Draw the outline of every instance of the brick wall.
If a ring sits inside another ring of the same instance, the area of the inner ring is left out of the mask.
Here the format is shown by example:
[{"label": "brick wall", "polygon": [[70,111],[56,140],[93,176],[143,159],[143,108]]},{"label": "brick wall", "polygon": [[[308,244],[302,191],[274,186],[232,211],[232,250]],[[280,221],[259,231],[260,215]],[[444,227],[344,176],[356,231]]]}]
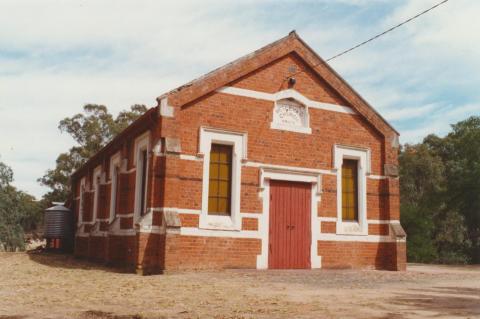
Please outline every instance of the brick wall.
[{"label": "brick wall", "polygon": [[89,240],[88,247],[88,257],[90,260],[97,261],[101,261],[101,262],[105,261],[107,245],[107,240],[109,240],[105,237],[97,236],[91,236],[87,239]]},{"label": "brick wall", "polygon": [[[269,53],[273,56],[280,54],[273,60],[266,55],[242,65],[236,65],[220,79],[206,78],[204,86],[193,85],[170,95],[169,102],[174,108],[174,117],[158,117],[137,126],[94,158],[73,181],[76,188],[82,175],[91,181],[92,169],[97,165],[108,163],[112,155],[120,151],[123,160],[127,161],[126,170],[120,177],[120,199],[117,204],[117,214],[133,214],[136,175],[133,160],[135,138],[149,128],[151,147],[162,141],[161,157],[153,154],[149,158],[149,179],[147,201],[149,207],[176,207],[184,209],[201,210],[203,167],[202,161],[182,159],[177,152],[165,150],[165,139],[178,139],[182,155],[196,156],[199,151],[199,128],[203,126],[248,133],[248,162],[329,170],[333,169],[333,145],[340,144],[370,149],[372,175],[384,175],[384,164],[397,164],[397,150],[390,147],[394,132],[323,66],[318,67],[321,77],[307,65],[315,59],[297,38],[286,41],[296,48],[294,53],[285,42]],[[231,268],[255,268],[257,255],[261,253],[261,241],[257,239],[147,234],[141,233],[136,236],[108,236],[103,243],[87,238],[92,258],[105,260],[110,263],[128,265],[140,269],[142,273],[152,273],[160,269]],[[204,91],[233,72],[243,76],[223,85],[270,93],[289,88],[286,80],[293,70],[306,72],[296,74],[295,90],[312,100],[351,107],[358,110],[356,115],[309,108],[311,135],[271,129],[274,102],[227,94],[211,92],[206,95],[196,94]],[[341,241],[319,241],[318,251],[324,267],[363,267],[393,269],[405,269],[405,247],[400,243],[349,242]],[[398,178],[367,179],[367,219],[382,220],[399,220],[399,195]],[[242,166],[240,208],[241,212],[262,214],[262,199],[258,196],[260,170],[256,167]],[[318,217],[337,217],[337,194],[336,175],[322,175],[322,193],[318,208]],[[199,215],[182,213],[180,217],[182,227],[196,228],[199,224]],[[389,236],[388,224],[369,224],[369,235]],[[257,218],[242,218],[242,231],[256,231],[259,227]],[[99,216],[107,216],[111,190],[106,185]],[[133,217],[120,217],[121,230],[134,230]],[[331,234],[336,233],[335,222],[322,222],[320,232]],[[91,198],[88,201],[83,220],[91,220]],[[154,211],[153,225],[161,225],[162,212]],[[85,239],[77,237],[79,255],[84,254]],[[242,72],[261,61],[269,61],[248,73]],[[108,164],[104,164],[103,170],[108,171]],[[93,241],[97,248],[91,249]],[[188,94],[197,96],[191,99]]]},{"label": "brick wall", "polygon": [[138,236],[138,249],[137,268],[137,272],[143,275],[156,273],[161,272],[164,268],[164,258],[165,234],[157,234],[139,233]]},{"label": "brick wall", "polygon": [[[387,158],[393,155],[386,155],[386,149],[391,147],[386,143],[385,138],[376,128],[361,116],[315,109],[309,109],[312,134],[308,135],[269,129],[272,118],[273,102],[220,93],[212,93],[177,109],[175,119],[177,125],[175,131],[170,124],[171,132],[181,139],[182,153],[196,155],[199,149],[199,127],[204,126],[248,133],[248,161],[254,162],[329,170],[333,168],[333,145],[338,144],[367,148],[371,150],[371,166],[373,175],[384,175],[383,168]],[[201,162],[172,158],[164,158],[174,169],[166,173],[170,178],[164,185],[175,185],[174,188],[185,190],[180,194],[174,193],[166,195],[165,201],[170,205],[201,210],[202,170]],[[338,255],[325,256],[326,265],[343,264],[335,258],[346,257],[352,267],[391,268],[396,258],[389,247],[394,247],[394,243],[362,243],[341,241],[335,242],[335,249],[326,249],[327,253],[336,250]],[[298,70],[308,68],[295,54],[289,54],[250,74],[227,85],[245,89],[273,93],[286,88],[285,80],[289,68],[293,67]],[[167,242],[166,259],[170,254],[186,256],[179,257],[184,263],[191,262],[193,267],[211,267],[218,264],[217,258],[229,259],[226,255],[212,243],[222,239],[195,237],[188,236],[181,245],[176,239],[175,244]],[[398,219],[397,192],[395,187],[399,182],[383,179],[379,180],[367,179],[367,218],[377,220]],[[340,96],[323,80],[309,71],[296,75],[297,83],[293,88],[312,100],[343,105],[349,104]],[[259,185],[259,169],[252,167],[242,167],[241,194],[241,212],[262,212],[262,200],[258,197]],[[318,215],[324,217],[337,217],[336,199],[337,193],[336,176],[323,175],[322,183],[323,193],[318,208]],[[388,225],[371,224],[368,229],[371,235],[388,236]],[[198,226],[197,216],[182,216],[182,226],[193,227]],[[321,232],[334,234],[336,230],[336,222],[322,222]],[[258,229],[257,220],[244,219],[242,221],[242,230]],[[178,247],[183,245],[188,246],[183,250],[168,251],[168,247]],[[206,257],[201,258],[191,252],[202,252]],[[207,250],[215,255],[210,257]],[[255,259],[254,253],[248,258]]]},{"label": "brick wall", "polygon": [[172,235],[168,234],[166,238],[165,255],[165,262],[164,266],[167,270],[190,269],[207,269],[230,268],[256,268],[256,256],[260,254],[261,246],[260,239],[230,238],[187,236]]},{"label": "brick wall", "polygon": [[256,218],[242,218],[242,230],[248,230],[253,231],[258,230],[258,219]]},{"label": "brick wall", "polygon": [[396,243],[395,252],[393,260],[393,266],[392,264],[391,270],[402,271],[406,271],[407,260],[406,257],[406,242],[404,241],[402,242],[398,242]]},{"label": "brick wall", "polygon": [[336,222],[321,222],[321,233],[336,233]]},{"label": "brick wall", "polygon": [[137,240],[136,236],[114,236],[108,236],[108,246],[107,255],[105,261],[110,265],[129,269],[134,270],[136,266],[136,250]]},{"label": "brick wall", "polygon": [[384,269],[394,270],[396,243],[379,243],[357,242],[318,241],[318,255],[322,257],[322,268],[357,268]]},{"label": "brick wall", "polygon": [[89,239],[86,237],[77,237],[75,238],[74,255],[77,257],[82,258],[86,258],[88,257],[88,253]]}]

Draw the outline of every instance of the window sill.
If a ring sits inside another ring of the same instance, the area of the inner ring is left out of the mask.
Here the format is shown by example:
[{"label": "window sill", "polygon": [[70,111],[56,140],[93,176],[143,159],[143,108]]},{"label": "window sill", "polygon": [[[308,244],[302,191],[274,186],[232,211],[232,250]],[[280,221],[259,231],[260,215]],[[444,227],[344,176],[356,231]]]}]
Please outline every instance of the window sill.
[{"label": "window sill", "polygon": [[364,224],[363,225],[358,222],[354,221],[338,221],[336,227],[336,234],[341,235],[360,235],[367,236],[368,234],[368,225]]},{"label": "window sill", "polygon": [[231,216],[226,216],[210,215],[204,214],[200,216],[199,229],[214,230],[240,231],[240,227],[236,224]]}]

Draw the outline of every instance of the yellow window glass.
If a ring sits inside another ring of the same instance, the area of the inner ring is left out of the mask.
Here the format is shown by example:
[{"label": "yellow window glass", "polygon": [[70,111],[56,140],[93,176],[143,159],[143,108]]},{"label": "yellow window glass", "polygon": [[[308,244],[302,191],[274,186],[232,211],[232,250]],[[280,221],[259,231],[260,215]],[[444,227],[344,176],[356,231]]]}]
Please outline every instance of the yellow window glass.
[{"label": "yellow window glass", "polygon": [[228,145],[212,144],[210,155],[209,178],[209,192],[208,213],[212,215],[231,215],[231,198],[232,166],[232,146]]},{"label": "yellow window glass", "polygon": [[349,159],[344,159],[342,167],[342,219],[354,221],[358,220],[358,179],[357,175],[358,169],[358,161]]}]

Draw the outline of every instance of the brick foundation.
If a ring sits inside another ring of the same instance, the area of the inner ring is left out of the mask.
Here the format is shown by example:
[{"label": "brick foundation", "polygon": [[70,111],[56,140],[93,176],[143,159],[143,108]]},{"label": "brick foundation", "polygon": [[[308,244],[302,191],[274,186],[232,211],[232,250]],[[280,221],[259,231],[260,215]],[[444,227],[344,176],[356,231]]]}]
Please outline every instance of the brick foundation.
[{"label": "brick foundation", "polygon": [[107,238],[102,236],[90,236],[89,238],[88,257],[90,260],[102,262],[105,261],[106,252],[107,246]]},{"label": "brick foundation", "polygon": [[76,257],[83,258],[87,258],[88,256],[88,252],[89,238],[87,237],[81,237],[77,236],[75,239],[74,254]]},{"label": "brick foundation", "polygon": [[108,250],[106,258],[106,262],[110,265],[134,270],[136,266],[136,242],[137,244],[136,236],[108,236]]},{"label": "brick foundation", "polygon": [[327,241],[318,241],[318,255],[322,257],[322,268],[342,269],[347,268],[360,268],[386,270],[405,270],[405,243],[397,243],[393,242],[383,243],[355,242]]},{"label": "brick foundation", "polygon": [[395,254],[393,260],[393,265],[391,270],[402,271],[406,271],[407,260],[406,259],[406,242],[404,241],[402,242],[398,242],[396,243]]},{"label": "brick foundation", "polygon": [[167,235],[166,239],[165,256],[165,269],[169,270],[188,269],[209,269],[232,268],[256,268],[256,260],[257,256],[261,251],[261,242],[259,239],[204,237],[171,235]]},{"label": "brick foundation", "polygon": [[137,273],[144,275],[151,274],[159,273],[164,270],[165,246],[165,234],[149,234],[141,233],[137,236],[138,240],[138,246]]}]

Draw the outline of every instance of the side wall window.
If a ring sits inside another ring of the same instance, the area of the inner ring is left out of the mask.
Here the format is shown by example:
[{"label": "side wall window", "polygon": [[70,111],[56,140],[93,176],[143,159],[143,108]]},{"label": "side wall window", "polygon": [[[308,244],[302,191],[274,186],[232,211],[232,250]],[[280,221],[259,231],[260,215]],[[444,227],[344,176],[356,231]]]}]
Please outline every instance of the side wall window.
[{"label": "side wall window", "polygon": [[140,215],[143,216],[146,212],[146,202],[147,174],[147,165],[148,157],[147,152],[148,151],[144,150],[141,153],[141,178],[140,182],[141,186],[140,201],[141,201],[140,208]]},{"label": "side wall window", "polygon": [[210,154],[209,191],[208,214],[211,215],[222,215],[231,216],[231,211],[232,168],[232,152],[233,147],[230,145],[212,144]]},{"label": "side wall window", "polygon": [[77,220],[78,225],[81,225],[83,221],[83,217],[85,204],[85,178],[82,178],[80,182],[80,194],[79,209],[78,222]]},{"label": "side wall window", "polygon": [[98,215],[99,206],[100,198],[100,194],[101,174],[101,167],[97,167],[94,172],[93,180],[94,194],[94,200],[93,215],[92,222],[96,222]]},{"label": "side wall window", "polygon": [[120,183],[119,184],[120,164],[120,160],[121,158],[119,153],[118,153],[112,157],[110,161],[110,178],[111,182],[110,207],[109,222],[113,221],[116,216],[118,204],[118,199]]},{"label": "side wall window", "polygon": [[114,169],[113,176],[114,180],[114,184],[112,181],[113,196],[112,200],[113,210],[112,208],[113,217],[116,217],[117,207],[118,198],[119,188],[119,178],[120,170],[119,166],[115,166]]},{"label": "side wall window", "polygon": [[350,159],[343,159],[342,172],[342,219],[345,221],[358,221],[358,161]]},{"label": "side wall window", "polygon": [[135,154],[134,152],[135,160],[136,173],[135,186],[135,198],[134,215],[135,223],[141,217],[147,213],[148,204],[147,203],[148,179],[149,153],[149,132],[147,132],[138,137],[135,141]]}]

